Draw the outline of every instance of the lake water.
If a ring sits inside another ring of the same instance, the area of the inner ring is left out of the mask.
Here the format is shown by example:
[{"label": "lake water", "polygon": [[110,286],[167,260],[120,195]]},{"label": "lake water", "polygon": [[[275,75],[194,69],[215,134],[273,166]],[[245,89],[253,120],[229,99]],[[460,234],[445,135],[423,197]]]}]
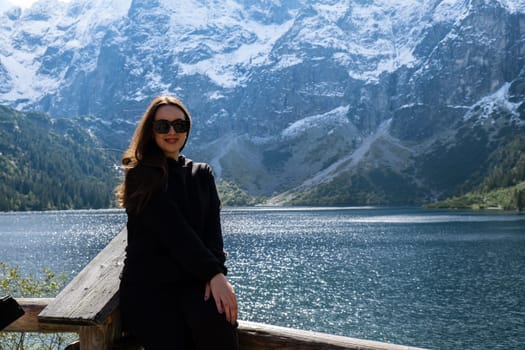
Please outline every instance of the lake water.
[{"label": "lake water", "polygon": [[[361,338],[438,349],[525,349],[525,215],[514,213],[458,211],[441,211],[406,208],[226,208],[222,212],[225,245],[228,252],[229,277],[239,295],[240,319]],[[125,225],[125,214],[117,210],[14,213],[0,213],[0,260],[19,267],[22,273],[38,275],[43,268],[65,273],[72,279]]]}]

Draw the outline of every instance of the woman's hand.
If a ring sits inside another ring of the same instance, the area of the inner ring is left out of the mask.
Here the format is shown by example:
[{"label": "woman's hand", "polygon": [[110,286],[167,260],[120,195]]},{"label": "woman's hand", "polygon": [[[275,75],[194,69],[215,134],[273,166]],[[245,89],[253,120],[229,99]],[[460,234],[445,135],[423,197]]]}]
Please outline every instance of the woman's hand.
[{"label": "woman's hand", "polygon": [[238,316],[238,307],[235,293],[233,288],[226,278],[221,272],[212,278],[206,285],[205,292],[205,300],[208,300],[210,296],[213,296],[219,313],[224,313],[228,322],[235,324]]}]

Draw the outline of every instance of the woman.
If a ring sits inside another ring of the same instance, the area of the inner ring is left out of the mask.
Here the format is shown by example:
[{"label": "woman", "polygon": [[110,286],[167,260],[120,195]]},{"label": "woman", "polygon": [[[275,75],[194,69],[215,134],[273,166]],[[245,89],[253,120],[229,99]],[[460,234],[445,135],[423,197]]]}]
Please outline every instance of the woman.
[{"label": "woman", "polygon": [[147,349],[238,349],[237,332],[237,302],[233,288],[227,280],[220,219],[220,204],[211,169],[206,163],[195,163],[179,154],[186,143],[191,127],[191,116],[179,99],[168,96],[161,96],[153,100],[140,120],[129,147],[123,156],[125,178],[117,193],[120,204],[127,210],[128,243],[120,287],[120,308],[125,330],[134,337]]}]

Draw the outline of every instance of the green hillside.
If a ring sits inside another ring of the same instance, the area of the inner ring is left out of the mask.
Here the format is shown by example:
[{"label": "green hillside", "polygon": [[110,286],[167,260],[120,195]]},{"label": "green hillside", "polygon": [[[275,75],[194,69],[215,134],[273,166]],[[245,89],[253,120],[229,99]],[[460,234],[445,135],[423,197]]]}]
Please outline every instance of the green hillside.
[{"label": "green hillside", "polygon": [[[432,175],[424,178],[440,181],[440,188],[452,196],[445,200],[425,205],[429,207],[446,208],[483,208],[523,209],[522,201],[525,194],[522,187],[525,180],[525,135],[508,128],[500,141],[492,144],[493,148],[485,147],[483,157],[480,156],[480,145],[474,141],[469,147],[461,146],[453,152],[444,148],[436,149],[433,158],[419,160],[426,163],[420,168]],[[297,205],[421,205],[425,204],[420,198],[430,197],[408,177],[385,168],[342,173],[328,182],[294,193],[294,197],[286,204]],[[469,140],[461,139],[466,145]]]},{"label": "green hillside", "polygon": [[114,199],[113,190],[117,182],[118,174],[114,167],[115,161],[103,152],[97,141],[88,131],[81,128],[73,121],[64,119],[53,120],[46,114],[30,112],[25,113],[0,105],[0,211],[99,208],[105,208],[113,206]]},{"label": "green hillside", "polygon": [[502,209],[507,210],[525,210],[525,135],[518,135],[510,140],[502,147],[493,152],[489,160],[492,166],[487,175],[479,187],[475,190],[464,195],[458,196],[427,205],[427,207],[436,208]]},{"label": "green hillside", "polygon": [[469,193],[465,195],[451,198],[443,201],[430,204],[426,207],[433,208],[445,208],[468,209],[492,209],[513,210],[517,210],[521,211],[525,210],[525,181],[514,186],[495,189],[487,192],[477,191]]}]

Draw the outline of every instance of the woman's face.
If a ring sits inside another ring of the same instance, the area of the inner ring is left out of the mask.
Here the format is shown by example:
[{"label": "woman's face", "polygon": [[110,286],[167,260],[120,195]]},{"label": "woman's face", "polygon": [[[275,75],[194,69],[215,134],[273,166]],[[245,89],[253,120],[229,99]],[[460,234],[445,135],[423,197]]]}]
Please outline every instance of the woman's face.
[{"label": "woman's face", "polygon": [[[173,126],[169,126],[169,132],[164,134],[158,133],[154,131],[154,138],[157,144],[167,157],[178,159],[180,149],[183,147],[187,136],[187,132],[179,133],[175,131]],[[185,120],[184,112],[178,107],[174,105],[163,105],[157,109],[154,119],[154,121],[165,120],[171,122],[178,119]]]}]

